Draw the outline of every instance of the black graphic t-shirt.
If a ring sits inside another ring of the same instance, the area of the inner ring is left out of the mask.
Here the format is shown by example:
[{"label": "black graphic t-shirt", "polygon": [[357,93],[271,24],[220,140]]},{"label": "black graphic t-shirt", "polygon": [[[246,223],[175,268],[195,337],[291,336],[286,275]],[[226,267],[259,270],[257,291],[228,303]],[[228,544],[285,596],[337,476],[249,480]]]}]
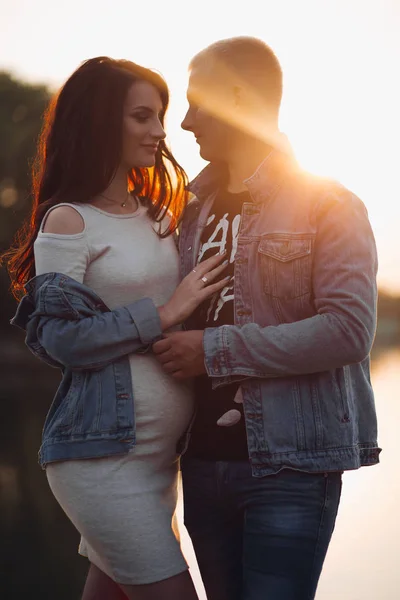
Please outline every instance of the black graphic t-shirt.
[{"label": "black graphic t-shirt", "polygon": [[[248,453],[241,392],[236,383],[213,390],[210,378],[205,375],[196,379],[195,386],[197,413],[190,439],[187,455],[208,460],[248,460]],[[189,325],[191,329],[201,329],[234,323],[234,262],[237,246],[237,240],[243,203],[251,200],[248,192],[233,194],[221,189],[215,200],[202,236],[197,264],[217,253],[226,250],[226,259],[230,261],[222,276],[230,275],[232,278],[223,289],[198,307],[190,320]]]}]

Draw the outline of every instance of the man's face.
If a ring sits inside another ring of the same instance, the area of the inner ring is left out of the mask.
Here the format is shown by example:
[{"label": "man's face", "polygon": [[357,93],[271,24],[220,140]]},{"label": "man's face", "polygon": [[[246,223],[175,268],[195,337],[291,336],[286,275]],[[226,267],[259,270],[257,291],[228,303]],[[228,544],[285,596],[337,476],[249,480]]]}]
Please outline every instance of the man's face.
[{"label": "man's face", "polygon": [[193,133],[200,148],[200,154],[204,160],[218,162],[226,160],[229,147],[232,139],[233,129],[225,118],[229,113],[228,108],[232,101],[229,86],[224,87],[217,79],[214,72],[207,68],[202,66],[193,68],[190,74],[187,95],[189,107],[185,117],[181,124],[182,128]]}]

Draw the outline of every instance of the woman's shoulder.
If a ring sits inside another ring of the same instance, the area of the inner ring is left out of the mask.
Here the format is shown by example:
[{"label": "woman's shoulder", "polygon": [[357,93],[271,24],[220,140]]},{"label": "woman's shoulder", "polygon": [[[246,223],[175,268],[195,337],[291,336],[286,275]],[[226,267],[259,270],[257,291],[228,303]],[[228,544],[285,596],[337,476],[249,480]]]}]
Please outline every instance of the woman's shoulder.
[{"label": "woman's shoulder", "polygon": [[73,235],[83,233],[85,229],[85,221],[81,209],[78,205],[66,203],[62,203],[50,208],[45,215],[41,227],[41,232],[46,234],[46,233],[62,235]]},{"label": "woman's shoulder", "polygon": [[42,221],[40,229],[34,243],[34,251],[36,275],[53,272],[62,273],[82,283],[86,269],[90,261],[90,248],[86,232],[86,227],[83,217],[73,204],[66,204],[62,203],[50,208],[46,213]]}]

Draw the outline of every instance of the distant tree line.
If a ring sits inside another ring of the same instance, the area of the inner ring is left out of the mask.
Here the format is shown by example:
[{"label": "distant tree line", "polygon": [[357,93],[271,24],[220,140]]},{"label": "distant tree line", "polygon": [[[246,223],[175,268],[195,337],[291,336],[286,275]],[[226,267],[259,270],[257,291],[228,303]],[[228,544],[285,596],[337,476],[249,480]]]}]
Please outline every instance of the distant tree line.
[{"label": "distant tree line", "polygon": [[29,203],[30,173],[30,164],[35,152],[35,147],[41,126],[43,114],[51,96],[49,89],[43,85],[33,85],[18,81],[10,73],[0,72],[0,250],[8,246],[28,209]]}]

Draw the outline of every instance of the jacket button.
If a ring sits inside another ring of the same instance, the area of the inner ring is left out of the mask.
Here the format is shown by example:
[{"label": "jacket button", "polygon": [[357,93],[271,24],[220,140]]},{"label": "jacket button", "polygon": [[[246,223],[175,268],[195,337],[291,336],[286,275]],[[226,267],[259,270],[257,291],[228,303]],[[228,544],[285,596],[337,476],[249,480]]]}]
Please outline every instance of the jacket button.
[{"label": "jacket button", "polygon": [[280,251],[282,255],[284,255],[288,254],[289,250],[289,242],[285,242],[281,247]]},{"label": "jacket button", "polygon": [[188,249],[189,252],[192,248],[192,246],[189,246]]}]

